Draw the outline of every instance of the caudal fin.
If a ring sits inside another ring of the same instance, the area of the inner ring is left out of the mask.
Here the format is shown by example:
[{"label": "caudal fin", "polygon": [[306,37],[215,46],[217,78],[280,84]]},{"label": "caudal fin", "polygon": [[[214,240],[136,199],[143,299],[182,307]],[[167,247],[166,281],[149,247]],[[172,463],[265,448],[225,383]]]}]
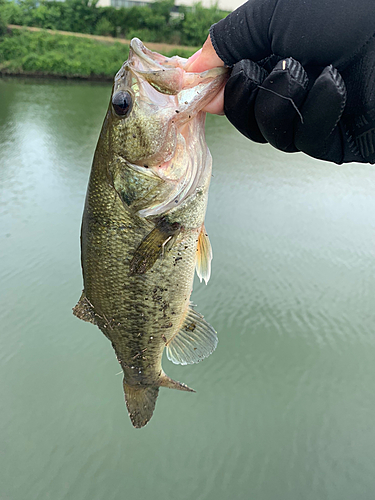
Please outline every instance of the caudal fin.
[{"label": "caudal fin", "polygon": [[[125,380],[123,383],[126,404],[131,422],[135,428],[141,428],[146,425],[151,418],[153,414],[160,387],[156,386],[133,386],[125,383]],[[160,386],[166,387],[189,392],[196,392],[186,385],[171,379],[162,372],[159,382]]]},{"label": "caudal fin", "polygon": [[124,388],[126,405],[128,410],[129,416],[134,427],[139,428],[145,426],[152,417],[159,391],[159,387],[153,386],[133,386],[129,385],[124,382],[123,386]]}]

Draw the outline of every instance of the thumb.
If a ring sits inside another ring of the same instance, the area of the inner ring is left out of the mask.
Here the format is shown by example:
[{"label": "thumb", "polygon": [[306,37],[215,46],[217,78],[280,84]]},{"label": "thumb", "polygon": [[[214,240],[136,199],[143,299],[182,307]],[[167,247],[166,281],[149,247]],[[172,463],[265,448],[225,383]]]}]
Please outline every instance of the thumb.
[{"label": "thumb", "polygon": [[185,66],[185,71],[199,73],[207,70],[216,67],[224,66],[224,62],[219,58],[212,44],[210,36],[208,36],[202,48],[199,50],[188,59]]}]

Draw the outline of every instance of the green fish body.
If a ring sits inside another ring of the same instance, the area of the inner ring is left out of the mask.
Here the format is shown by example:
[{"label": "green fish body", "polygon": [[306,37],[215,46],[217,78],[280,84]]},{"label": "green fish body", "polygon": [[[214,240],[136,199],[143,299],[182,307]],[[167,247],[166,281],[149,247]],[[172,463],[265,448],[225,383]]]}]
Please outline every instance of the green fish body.
[{"label": "green fish body", "polygon": [[132,39],[129,57],[115,77],[111,99],[96,149],[89,181],[82,223],[81,242],[84,291],[74,310],[75,315],[98,326],[111,342],[124,373],[124,388],[126,404],[133,426],[143,427],[152,416],[160,386],[192,391],[189,387],[171,379],[164,373],[161,364],[164,348],[171,362],[183,364],[196,363],[213,352],[217,343],[216,331],[189,305],[195,268],[201,280],[209,280],[212,252],[204,224],[211,170],[211,157],[205,141],[204,130],[205,113],[200,110],[221,90],[226,78],[225,70],[217,68],[200,74],[187,73],[183,68],[187,60],[178,57],[168,58],[150,51],[137,39]]}]

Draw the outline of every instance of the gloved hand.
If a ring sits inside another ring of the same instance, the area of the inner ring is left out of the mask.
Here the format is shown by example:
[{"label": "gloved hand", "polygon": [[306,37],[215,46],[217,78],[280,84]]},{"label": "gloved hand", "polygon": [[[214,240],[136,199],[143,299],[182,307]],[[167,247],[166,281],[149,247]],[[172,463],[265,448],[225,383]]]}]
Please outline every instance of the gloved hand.
[{"label": "gloved hand", "polygon": [[224,110],[227,117],[239,131],[252,140],[259,142],[268,142],[277,148],[286,152],[302,151],[314,157],[338,163],[353,161],[375,163],[375,3],[371,0],[342,1],[336,0],[250,0],[224,19],[210,28],[210,35],[213,47],[221,60],[233,69],[224,91]]}]

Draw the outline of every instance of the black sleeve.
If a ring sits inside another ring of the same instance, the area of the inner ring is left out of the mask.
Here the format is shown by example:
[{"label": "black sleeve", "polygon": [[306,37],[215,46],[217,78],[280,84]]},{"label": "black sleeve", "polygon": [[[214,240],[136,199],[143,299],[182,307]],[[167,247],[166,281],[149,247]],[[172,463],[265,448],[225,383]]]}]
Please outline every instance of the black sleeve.
[{"label": "black sleeve", "polygon": [[273,54],[283,58],[292,57],[304,65],[314,65],[323,67],[331,64],[341,71],[375,34],[375,0],[250,0],[210,28],[210,32],[212,43],[217,53],[227,66],[231,66],[243,59],[259,61]]}]

